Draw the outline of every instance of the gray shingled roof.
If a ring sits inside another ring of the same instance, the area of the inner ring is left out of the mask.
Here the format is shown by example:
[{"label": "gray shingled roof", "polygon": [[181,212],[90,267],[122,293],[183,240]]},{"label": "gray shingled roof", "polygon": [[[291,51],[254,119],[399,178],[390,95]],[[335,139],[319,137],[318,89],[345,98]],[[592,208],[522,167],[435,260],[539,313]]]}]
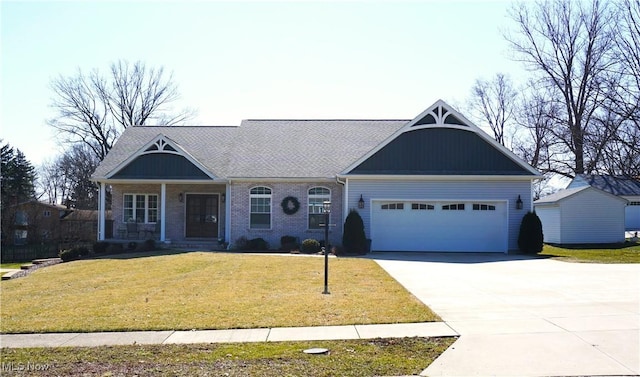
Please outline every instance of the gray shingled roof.
[{"label": "gray shingled roof", "polygon": [[589,186],[580,187],[568,189],[564,189],[557,192],[541,198],[535,201],[534,200],[534,204],[554,204],[560,201],[578,193],[585,190],[589,189]]},{"label": "gray shingled roof", "polygon": [[640,196],[640,179],[627,177],[604,175],[597,175],[579,174],[576,178],[581,179],[589,185],[595,188],[599,189],[617,196]]},{"label": "gray shingled roof", "polygon": [[238,127],[183,126],[163,127],[140,126],[127,128],[93,175],[95,179],[103,178],[144,146],[162,134],[176,143],[210,171],[220,178],[306,178],[333,177],[382,142],[410,120],[246,120]]}]

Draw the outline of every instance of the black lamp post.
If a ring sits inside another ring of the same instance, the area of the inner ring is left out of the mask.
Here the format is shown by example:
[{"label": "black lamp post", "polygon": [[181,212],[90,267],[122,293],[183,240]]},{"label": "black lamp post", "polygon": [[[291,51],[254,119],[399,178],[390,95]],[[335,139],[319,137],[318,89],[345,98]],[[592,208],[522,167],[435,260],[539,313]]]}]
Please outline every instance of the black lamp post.
[{"label": "black lamp post", "polygon": [[324,201],[323,206],[325,234],[324,241],[324,257],[325,261],[324,268],[324,289],[323,294],[330,294],[328,287],[328,265],[329,243],[329,216],[331,208],[331,201]]}]

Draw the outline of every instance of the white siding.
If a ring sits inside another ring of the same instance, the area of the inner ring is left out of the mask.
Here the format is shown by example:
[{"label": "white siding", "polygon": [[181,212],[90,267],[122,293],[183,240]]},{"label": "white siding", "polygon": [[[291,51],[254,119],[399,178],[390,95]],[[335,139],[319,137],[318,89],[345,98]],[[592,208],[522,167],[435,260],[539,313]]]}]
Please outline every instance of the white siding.
[{"label": "white siding", "polygon": [[625,226],[626,230],[640,230],[640,196],[629,196],[623,198],[629,200],[630,204],[635,203],[632,205],[627,205],[625,209]]},{"label": "white siding", "polygon": [[559,205],[543,206],[538,205],[534,207],[536,212],[541,221],[543,230],[544,242],[549,243],[561,243],[561,234],[560,209]]},{"label": "white siding", "polygon": [[594,189],[589,189],[560,201],[560,212],[562,225],[561,230],[561,243],[565,244],[578,243],[609,243],[624,242],[624,213],[625,203],[617,198]]},{"label": "white siding", "polygon": [[[508,250],[517,250],[517,241],[520,224],[525,213],[532,208],[531,195],[531,181],[441,181],[421,180],[409,181],[348,179],[348,194],[345,210],[351,209],[357,209],[361,216],[363,220],[367,237],[371,237],[371,220],[372,200],[412,199],[417,200],[480,200],[508,201],[507,215],[508,219]],[[358,210],[356,206],[361,194],[365,201],[365,208]],[[523,210],[517,210],[515,204],[519,194],[523,202]],[[463,233],[465,229],[452,229],[454,231]]]}]

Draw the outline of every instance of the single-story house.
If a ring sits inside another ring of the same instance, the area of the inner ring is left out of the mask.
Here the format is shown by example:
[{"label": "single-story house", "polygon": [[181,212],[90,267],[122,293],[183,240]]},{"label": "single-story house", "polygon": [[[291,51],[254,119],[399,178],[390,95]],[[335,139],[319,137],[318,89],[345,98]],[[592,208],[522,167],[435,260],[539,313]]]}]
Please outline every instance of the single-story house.
[{"label": "single-story house", "polygon": [[627,200],[591,186],[578,187],[565,189],[537,200],[533,203],[535,210],[542,223],[544,239],[545,243],[570,244],[613,243],[624,242],[624,213]]},{"label": "single-story house", "polygon": [[640,177],[630,177],[603,175],[595,175],[579,174],[570,182],[567,188],[571,188],[587,186],[591,186],[622,198],[628,201],[625,211],[625,230],[640,230]]},{"label": "single-story house", "polygon": [[[91,178],[100,185],[100,212],[104,214],[107,185],[111,188],[114,228],[119,232],[132,222],[144,227],[158,227],[160,241],[180,243],[196,240],[224,239],[232,245],[240,238],[263,238],[275,249],[283,236],[324,239],[323,201],[331,201],[329,242],[341,245],[343,222],[351,209],[360,212],[373,251],[449,251],[506,252],[517,249],[518,231],[523,215],[532,208],[532,182],[542,175],[440,99],[412,120],[245,120],[238,126],[139,126],[127,128]],[[98,239],[105,239],[104,222],[101,218]]]}]

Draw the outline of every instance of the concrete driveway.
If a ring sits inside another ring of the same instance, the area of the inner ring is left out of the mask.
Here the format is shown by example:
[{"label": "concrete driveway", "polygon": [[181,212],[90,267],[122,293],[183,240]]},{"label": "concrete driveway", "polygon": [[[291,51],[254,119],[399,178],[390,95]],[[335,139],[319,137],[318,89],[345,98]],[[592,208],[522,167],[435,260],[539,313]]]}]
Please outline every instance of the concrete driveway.
[{"label": "concrete driveway", "polygon": [[430,376],[490,376],[563,376],[608,375],[623,376],[640,374],[640,264],[595,264],[573,263],[498,254],[372,253],[371,257],[412,293],[442,317],[461,337],[422,374]]}]

